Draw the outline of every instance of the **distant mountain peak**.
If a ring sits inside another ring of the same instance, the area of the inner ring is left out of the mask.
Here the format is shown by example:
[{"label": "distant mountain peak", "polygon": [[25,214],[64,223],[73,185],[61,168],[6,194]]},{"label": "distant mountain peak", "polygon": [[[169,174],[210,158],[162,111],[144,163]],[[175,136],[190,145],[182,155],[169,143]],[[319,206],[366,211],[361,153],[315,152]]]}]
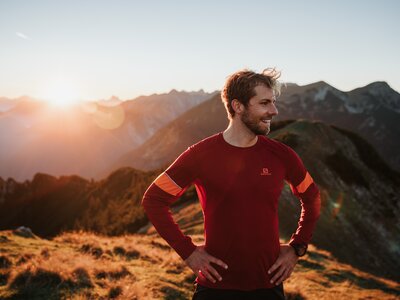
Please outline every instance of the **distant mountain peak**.
[{"label": "distant mountain peak", "polygon": [[377,82],[373,82],[364,87],[366,89],[372,94],[376,96],[380,95],[386,97],[391,93],[395,93],[398,94],[396,91],[391,88],[387,82],[383,81],[375,81]]},{"label": "distant mountain peak", "polygon": [[175,89],[172,89],[168,94],[172,95],[175,94],[179,94],[180,92]]},{"label": "distant mountain peak", "polygon": [[296,83],[292,82],[285,82],[284,81],[283,86],[289,87],[290,86],[298,87],[299,85]]},{"label": "distant mountain peak", "polygon": [[109,98],[110,99],[101,100],[97,102],[103,106],[115,106],[119,105],[122,101],[117,96],[113,95]]},{"label": "distant mountain peak", "polygon": [[311,83],[303,86],[301,87],[310,88],[318,89],[327,88],[335,88],[326,82],[324,81],[318,81],[313,83]]},{"label": "distant mountain peak", "polygon": [[364,87],[371,88],[387,88],[391,89],[391,88],[387,82],[385,81],[376,81],[371,83]]},{"label": "distant mountain peak", "polygon": [[120,101],[120,100],[117,96],[113,95],[106,101]]},{"label": "distant mountain peak", "polygon": [[322,86],[329,85],[330,86],[328,83],[322,80],[316,82],[313,84],[320,85],[324,85]]},{"label": "distant mountain peak", "polygon": [[[173,89],[167,94],[170,95],[179,95],[183,94],[196,95],[213,95],[216,91],[209,93],[205,91],[203,90],[205,89],[200,89],[196,91],[187,91],[183,90],[179,91],[175,89]],[[158,94],[161,95],[165,95],[163,94]]]}]

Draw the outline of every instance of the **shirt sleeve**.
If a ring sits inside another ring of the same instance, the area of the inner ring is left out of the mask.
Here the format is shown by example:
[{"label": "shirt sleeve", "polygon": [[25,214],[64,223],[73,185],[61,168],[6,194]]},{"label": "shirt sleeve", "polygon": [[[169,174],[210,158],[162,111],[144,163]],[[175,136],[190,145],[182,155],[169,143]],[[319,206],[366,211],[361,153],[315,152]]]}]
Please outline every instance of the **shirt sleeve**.
[{"label": "shirt sleeve", "polygon": [[300,201],[301,205],[301,213],[296,232],[290,238],[289,244],[302,244],[306,245],[310,242],[315,226],[320,214],[320,209],[321,203],[319,190],[308,171],[306,169],[301,159],[298,155],[292,148],[285,146],[287,150],[286,169],[286,181],[288,182],[293,193]]},{"label": "shirt sleeve", "polygon": [[152,223],[157,231],[177,253],[184,260],[190,256],[196,248],[190,237],[183,234],[178,225],[174,220],[170,209],[170,205],[177,200],[194,181],[197,175],[195,152],[194,146],[191,146],[185,151],[162,173],[156,178],[146,191],[142,200],[142,205],[149,219]]}]

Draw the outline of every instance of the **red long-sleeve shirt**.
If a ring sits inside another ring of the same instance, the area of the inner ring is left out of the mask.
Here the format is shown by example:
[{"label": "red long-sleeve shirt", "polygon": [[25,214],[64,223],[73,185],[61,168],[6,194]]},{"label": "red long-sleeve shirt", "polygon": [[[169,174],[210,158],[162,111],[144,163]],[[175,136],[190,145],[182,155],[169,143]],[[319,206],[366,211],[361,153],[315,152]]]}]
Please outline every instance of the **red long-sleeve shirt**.
[{"label": "red long-sleeve shirt", "polygon": [[227,143],[220,132],[190,147],[177,158],[150,186],[143,196],[142,204],[150,220],[158,232],[179,255],[184,260],[189,257],[196,248],[189,236],[185,236],[173,219],[169,206],[183,194],[187,187],[194,184],[203,210],[204,221],[205,249],[208,253],[224,261],[228,266],[227,270],[213,263],[213,265],[223,279],[214,283],[198,276],[195,281],[202,285],[214,288],[248,290],[274,287],[270,282],[272,275],[266,273],[279,256],[280,248],[278,224],[278,200],[286,179],[294,193],[301,201],[302,210],[297,230],[292,236],[290,242],[309,244],[314,227],[319,216],[320,204],[319,191],[296,152],[284,144],[260,135],[255,145],[248,147],[237,147]]}]

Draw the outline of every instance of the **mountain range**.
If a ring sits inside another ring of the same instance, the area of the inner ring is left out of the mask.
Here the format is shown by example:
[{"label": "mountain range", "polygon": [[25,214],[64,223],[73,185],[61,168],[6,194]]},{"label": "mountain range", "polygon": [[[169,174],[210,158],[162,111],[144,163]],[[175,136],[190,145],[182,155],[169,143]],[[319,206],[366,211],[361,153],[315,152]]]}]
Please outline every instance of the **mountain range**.
[{"label": "mountain range", "polygon": [[308,85],[300,86],[293,84],[287,86],[278,101],[278,106],[280,113],[275,120],[294,119],[303,118],[308,119],[317,120],[356,132],[370,143],[393,169],[400,170],[400,94],[394,90],[385,82],[375,82],[363,87],[347,92],[343,92],[322,81]]},{"label": "mountain range", "polygon": [[[400,95],[385,83],[377,82],[362,88],[346,93],[338,91],[323,81],[304,86],[299,86],[291,84],[284,88],[281,96],[277,102],[278,114],[271,123],[271,127],[279,127],[282,121],[294,119],[302,119],[317,120],[357,133],[369,142],[392,169],[399,170],[400,148]],[[210,135],[224,130],[228,124],[227,115],[219,94],[189,110],[154,134],[153,136],[140,146],[124,155],[109,169],[104,170],[104,174],[115,168],[127,165],[143,170],[149,170],[164,167],[174,160],[181,152],[194,143]]]},{"label": "mountain range", "polygon": [[46,102],[24,97],[12,100],[0,97],[0,145],[0,176],[23,180],[31,179],[37,172],[48,173],[54,175],[77,175],[89,178],[93,177],[99,179],[96,175],[109,166],[122,155],[143,143],[162,127],[187,110],[214,95],[201,90],[197,92],[180,92],[173,90],[167,94],[156,94],[149,96],[142,96],[135,99],[122,102],[116,97],[106,100],[95,102],[85,102],[78,106],[60,109],[50,105]]},{"label": "mountain range", "polygon": [[[225,110],[222,104],[218,93],[192,92],[180,92],[173,90],[167,94],[144,96],[132,100],[122,101],[114,96],[106,100],[84,103],[78,107],[63,110],[51,108],[45,103],[25,96],[14,100],[0,97],[0,143],[7,146],[0,148],[0,177],[12,177],[17,180],[31,179],[35,173],[40,172],[55,175],[77,175],[88,178],[101,179],[120,167],[129,166],[144,170],[165,167],[188,146],[211,134],[224,130],[228,123]],[[347,92],[343,92],[322,81],[302,86],[290,83],[283,87],[281,95],[277,102],[279,113],[271,124],[277,121],[300,118],[320,121],[353,131],[369,141],[388,164],[395,170],[400,170],[400,155],[397,150],[400,146],[400,95],[384,82],[375,82],[363,87]]]}]

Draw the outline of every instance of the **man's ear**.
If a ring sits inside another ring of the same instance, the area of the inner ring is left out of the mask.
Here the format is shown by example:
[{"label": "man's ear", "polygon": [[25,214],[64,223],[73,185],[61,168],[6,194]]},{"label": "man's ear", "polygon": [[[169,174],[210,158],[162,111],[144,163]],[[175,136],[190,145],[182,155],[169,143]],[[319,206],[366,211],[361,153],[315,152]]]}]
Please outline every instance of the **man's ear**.
[{"label": "man's ear", "polygon": [[234,111],[238,114],[242,113],[243,109],[244,109],[244,105],[236,99],[233,99],[231,103],[231,105]]}]

